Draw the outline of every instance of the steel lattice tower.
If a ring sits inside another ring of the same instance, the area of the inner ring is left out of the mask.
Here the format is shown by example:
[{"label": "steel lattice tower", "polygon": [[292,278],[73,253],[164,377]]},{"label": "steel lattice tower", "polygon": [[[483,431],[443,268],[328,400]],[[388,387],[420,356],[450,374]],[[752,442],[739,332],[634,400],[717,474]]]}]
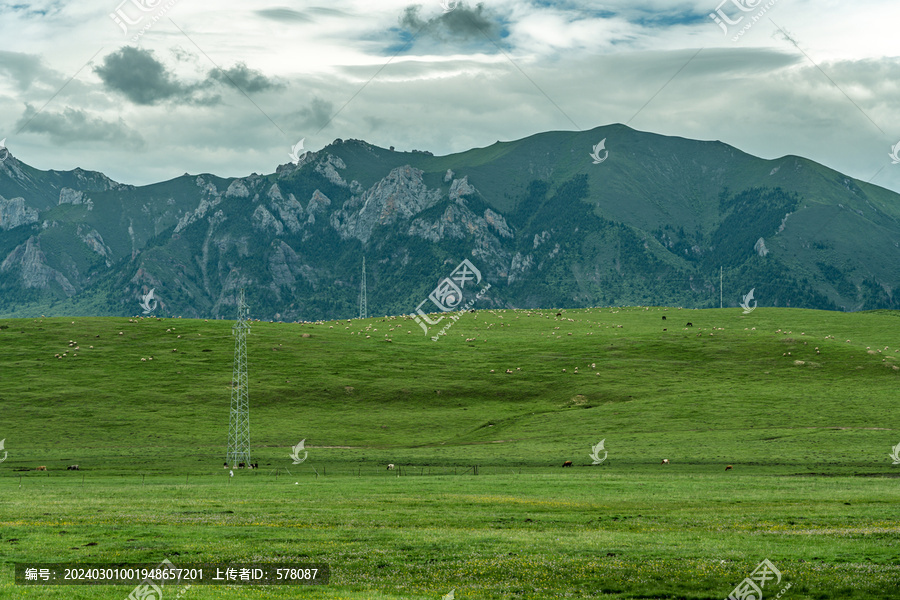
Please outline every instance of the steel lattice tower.
[{"label": "steel lattice tower", "polygon": [[367,318],[367,287],[366,282],[365,259],[363,256],[361,285],[359,299],[359,318],[363,319]]},{"label": "steel lattice tower", "polygon": [[242,287],[240,291],[238,306],[238,319],[233,327],[233,333],[235,337],[235,346],[233,370],[228,446],[226,461],[230,466],[235,466],[242,462],[248,466],[251,460],[249,435],[250,431],[249,416],[249,399],[246,338],[250,328],[248,316],[249,312]]}]

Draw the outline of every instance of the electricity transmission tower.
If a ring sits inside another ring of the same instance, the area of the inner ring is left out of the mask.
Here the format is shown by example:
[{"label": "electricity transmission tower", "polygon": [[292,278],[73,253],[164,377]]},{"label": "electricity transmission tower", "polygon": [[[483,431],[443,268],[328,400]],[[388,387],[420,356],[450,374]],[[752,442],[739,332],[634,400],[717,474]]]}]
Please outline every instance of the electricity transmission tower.
[{"label": "electricity transmission tower", "polygon": [[363,319],[367,318],[367,289],[366,282],[365,259],[363,256],[361,285],[359,299],[359,318]]},{"label": "electricity transmission tower", "polygon": [[238,307],[238,319],[233,328],[235,341],[228,446],[226,462],[232,466],[236,466],[242,462],[246,465],[250,465],[249,418],[249,399],[246,339],[250,326],[248,317],[249,311],[242,288],[240,292]]}]

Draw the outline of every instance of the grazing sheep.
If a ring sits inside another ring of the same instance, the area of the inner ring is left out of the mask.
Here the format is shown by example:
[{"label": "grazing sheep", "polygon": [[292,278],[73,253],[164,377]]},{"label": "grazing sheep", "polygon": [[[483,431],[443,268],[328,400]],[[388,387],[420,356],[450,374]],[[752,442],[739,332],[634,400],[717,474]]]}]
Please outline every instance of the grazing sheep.
[{"label": "grazing sheep", "polygon": [[562,466],[563,467],[572,467],[573,465],[572,461],[565,461]]},{"label": "grazing sheep", "polygon": [[35,469],[38,471],[47,471],[47,467],[45,466],[40,466]]},{"label": "grazing sheep", "polygon": [[669,464],[669,460],[667,459],[663,459],[661,464],[663,465],[667,465]]},{"label": "grazing sheep", "polygon": [[731,465],[727,465],[725,468],[726,471],[729,470],[733,469],[733,466]]},{"label": "grazing sheep", "polygon": [[395,465],[393,464],[388,464],[387,466],[387,470],[393,470],[395,467]]}]

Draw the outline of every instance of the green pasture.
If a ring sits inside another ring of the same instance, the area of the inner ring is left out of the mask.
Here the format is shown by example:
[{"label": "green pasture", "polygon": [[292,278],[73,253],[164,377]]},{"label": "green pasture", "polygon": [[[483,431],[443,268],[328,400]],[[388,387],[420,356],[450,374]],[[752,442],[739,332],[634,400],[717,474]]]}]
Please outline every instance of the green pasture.
[{"label": "green pasture", "polygon": [[[455,598],[724,598],[766,558],[783,574],[777,589],[766,587],[764,597],[801,598],[900,598],[900,468],[889,455],[900,442],[900,314],[886,310],[852,314],[792,309],[712,310],[642,307],[569,310],[496,310],[462,314],[436,342],[427,335],[407,317],[297,324],[254,322],[248,339],[252,453],[259,470],[223,469],[232,377],[233,340],[229,321],[140,318],[0,319],[0,435],[8,457],[0,465],[0,598],[122,598],[133,590],[125,586],[15,586],[11,566],[17,562],[323,562],[332,568],[329,585],[267,588],[200,586],[181,591],[179,598],[439,599],[455,589]],[[289,450],[304,438],[309,456],[294,466]],[[594,467],[588,453],[603,439],[607,460]]]}]

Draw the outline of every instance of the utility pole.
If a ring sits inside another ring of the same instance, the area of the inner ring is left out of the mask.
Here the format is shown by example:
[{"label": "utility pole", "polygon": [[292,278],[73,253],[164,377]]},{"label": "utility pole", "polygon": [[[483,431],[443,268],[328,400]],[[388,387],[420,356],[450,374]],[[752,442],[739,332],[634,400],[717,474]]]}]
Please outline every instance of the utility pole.
[{"label": "utility pole", "polygon": [[238,304],[238,319],[233,327],[235,341],[228,446],[226,461],[233,467],[241,463],[247,465],[251,464],[249,434],[250,427],[249,420],[249,399],[246,338],[250,328],[250,324],[248,319],[249,309],[245,301],[244,289],[241,287]]},{"label": "utility pole", "polygon": [[365,257],[363,257],[362,267],[361,285],[359,299],[359,318],[363,319],[367,318],[367,289],[365,263]]}]

